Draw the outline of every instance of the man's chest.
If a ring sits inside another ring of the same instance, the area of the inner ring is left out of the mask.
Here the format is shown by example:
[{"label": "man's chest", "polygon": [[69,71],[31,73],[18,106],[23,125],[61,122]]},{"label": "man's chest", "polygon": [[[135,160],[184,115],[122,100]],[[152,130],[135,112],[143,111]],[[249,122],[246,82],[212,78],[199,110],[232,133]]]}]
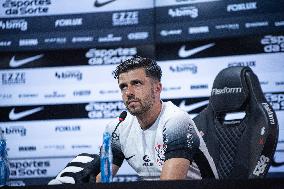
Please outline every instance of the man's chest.
[{"label": "man's chest", "polygon": [[165,159],[164,155],[166,148],[163,141],[163,134],[161,129],[157,128],[149,130],[143,131],[141,129],[131,131],[125,140],[124,144],[122,148],[125,158],[132,167],[138,172],[153,171],[160,172]]}]

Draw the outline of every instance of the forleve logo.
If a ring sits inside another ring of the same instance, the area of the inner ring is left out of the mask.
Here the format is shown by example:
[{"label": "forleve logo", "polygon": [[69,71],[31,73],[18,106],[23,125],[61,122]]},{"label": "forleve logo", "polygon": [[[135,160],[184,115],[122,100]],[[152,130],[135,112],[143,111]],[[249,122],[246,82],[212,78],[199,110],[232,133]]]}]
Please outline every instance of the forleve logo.
[{"label": "forleve logo", "polygon": [[247,2],[247,3],[231,4],[227,6],[227,12],[231,12],[242,11],[252,10],[257,9],[257,2]]},{"label": "forleve logo", "polygon": [[180,48],[178,53],[179,57],[184,58],[191,56],[207,49],[215,45],[215,43],[211,43],[209,44],[208,44],[191,49],[187,50],[186,51],[186,46],[184,45]]},{"label": "forleve logo", "polygon": [[187,101],[183,100],[180,104],[179,107],[183,110],[187,112],[189,112],[199,108],[208,104],[209,102],[209,100],[206,100],[192,104],[188,105],[185,105],[185,102]]},{"label": "forleve logo", "polygon": [[43,110],[43,107],[40,107],[32,109],[19,112],[15,112],[15,108],[12,109],[9,114],[9,119],[12,120],[16,120],[26,117],[42,110]]},{"label": "forleve logo", "polygon": [[106,5],[112,2],[117,1],[115,0],[106,0],[108,1],[95,0],[94,6],[98,8]]},{"label": "forleve logo", "polygon": [[16,60],[14,55],[13,57],[12,57],[9,63],[9,66],[12,67],[18,67],[31,62],[41,58],[45,55],[41,54],[39,55],[38,55],[26,58],[20,60]]}]

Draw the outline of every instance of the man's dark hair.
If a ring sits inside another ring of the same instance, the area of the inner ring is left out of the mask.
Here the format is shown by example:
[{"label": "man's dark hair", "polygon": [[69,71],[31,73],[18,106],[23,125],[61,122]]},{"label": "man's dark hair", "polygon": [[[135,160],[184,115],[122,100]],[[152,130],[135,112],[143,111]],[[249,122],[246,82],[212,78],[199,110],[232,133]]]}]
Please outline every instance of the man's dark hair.
[{"label": "man's dark hair", "polygon": [[122,73],[128,72],[128,71],[140,68],[144,68],[145,69],[145,73],[147,77],[150,77],[156,80],[161,81],[162,73],[162,71],[159,65],[153,60],[149,58],[144,58],[139,56],[135,56],[135,57],[128,59],[118,65],[113,73],[115,79],[119,79],[119,75]]}]

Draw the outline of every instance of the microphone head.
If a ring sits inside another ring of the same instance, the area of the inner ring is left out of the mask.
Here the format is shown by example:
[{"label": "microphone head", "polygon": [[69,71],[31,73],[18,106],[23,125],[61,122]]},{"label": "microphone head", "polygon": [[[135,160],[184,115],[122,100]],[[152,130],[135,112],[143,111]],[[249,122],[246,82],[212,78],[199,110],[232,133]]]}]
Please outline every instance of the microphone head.
[{"label": "microphone head", "polygon": [[127,115],[127,113],[128,112],[124,111],[120,114],[119,119],[120,122],[124,121]]}]

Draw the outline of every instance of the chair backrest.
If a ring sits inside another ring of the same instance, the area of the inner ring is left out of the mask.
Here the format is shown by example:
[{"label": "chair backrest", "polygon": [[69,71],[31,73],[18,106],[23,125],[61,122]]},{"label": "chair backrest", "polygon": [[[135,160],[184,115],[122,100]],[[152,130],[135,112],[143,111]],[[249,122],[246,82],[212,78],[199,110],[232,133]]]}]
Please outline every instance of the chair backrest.
[{"label": "chair backrest", "polygon": [[[214,81],[208,106],[194,119],[197,127],[204,138],[205,142],[217,168],[220,179],[233,178],[264,178],[267,173],[274,155],[277,143],[279,130],[275,112],[267,101],[261,89],[259,81],[257,77],[249,67],[231,67],[223,70],[217,75]],[[244,118],[237,118],[226,120],[226,116],[230,115],[234,117],[234,113],[245,114]]]}]

